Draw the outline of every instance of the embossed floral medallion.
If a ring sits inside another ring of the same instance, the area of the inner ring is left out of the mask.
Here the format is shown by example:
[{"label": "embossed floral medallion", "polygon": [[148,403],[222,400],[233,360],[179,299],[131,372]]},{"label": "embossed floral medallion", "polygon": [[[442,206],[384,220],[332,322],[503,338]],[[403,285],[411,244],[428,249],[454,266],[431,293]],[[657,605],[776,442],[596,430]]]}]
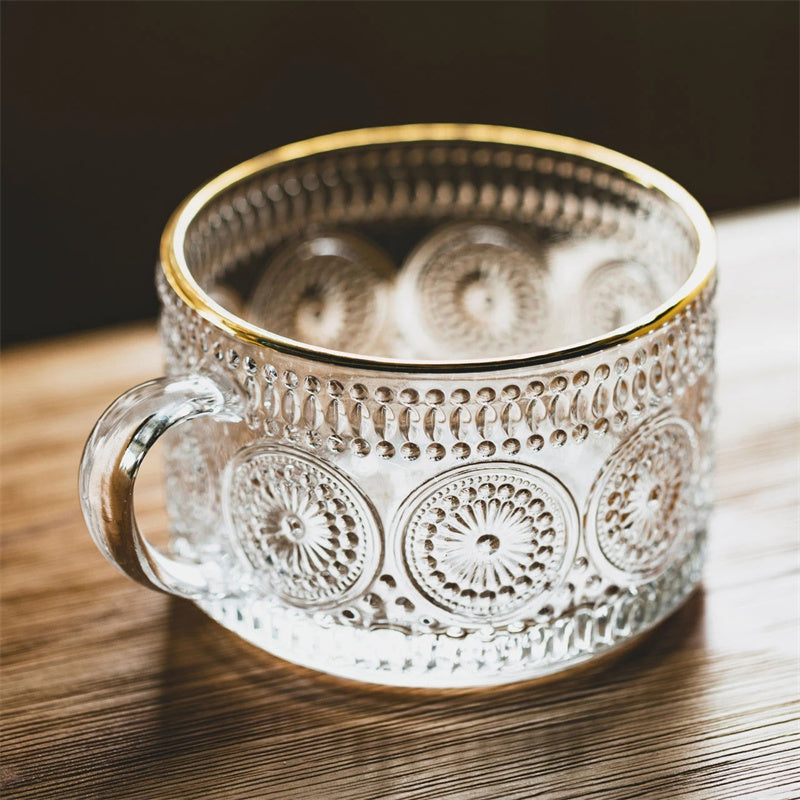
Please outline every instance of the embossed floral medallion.
[{"label": "embossed floral medallion", "polygon": [[581,291],[581,312],[585,336],[596,336],[615,329],[636,319],[657,306],[663,294],[659,290],[651,273],[647,268],[632,260],[614,260],[602,264],[595,268],[586,279]]},{"label": "embossed floral medallion", "polygon": [[248,311],[252,318],[265,327],[284,336],[325,347],[367,352],[381,331],[385,315],[385,284],[394,277],[394,267],[386,255],[366,239],[351,233],[336,232],[318,236],[290,245],[274,257],[253,294]]},{"label": "embossed floral medallion", "polygon": [[579,524],[573,500],[564,486],[544,471],[525,465],[497,462],[487,465],[475,465],[451,470],[423,486],[406,503],[400,518],[402,558],[414,584],[428,600],[459,618],[476,621],[503,618],[555,587],[571,564],[579,533]]},{"label": "embossed floral medallion", "polygon": [[406,292],[400,296],[403,319],[407,321],[405,333],[421,351],[428,354],[446,349],[447,354],[480,357],[512,352],[524,352],[534,348],[546,326],[545,268],[543,258],[535,242],[520,233],[498,225],[457,223],[440,227],[417,247],[403,267],[402,282]]},{"label": "embossed floral medallion", "polygon": [[310,455],[284,447],[258,445],[240,452],[230,466],[226,496],[226,516],[238,546],[261,580],[263,587],[295,605],[333,606],[352,598],[373,576],[381,557],[381,540],[375,515],[357,488],[342,474]]},{"label": "embossed floral medallion", "polygon": [[679,418],[666,418],[646,425],[620,446],[609,458],[592,490],[587,516],[588,542],[597,559],[629,577],[651,577],[661,571],[668,561],[669,552],[687,532],[695,512],[692,500],[692,488],[696,478],[696,436],[690,425]]}]

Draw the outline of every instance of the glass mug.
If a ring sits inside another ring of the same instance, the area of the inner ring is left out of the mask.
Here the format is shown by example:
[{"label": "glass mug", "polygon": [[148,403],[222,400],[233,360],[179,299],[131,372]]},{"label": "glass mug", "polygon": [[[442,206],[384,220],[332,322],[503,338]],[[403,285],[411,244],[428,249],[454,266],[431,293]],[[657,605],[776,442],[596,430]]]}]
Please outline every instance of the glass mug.
[{"label": "glass mug", "polygon": [[[632,640],[675,610],[700,581],[709,513],[712,456],[715,247],[712,227],[698,204],[673,181],[641,163],[591,144],[547,134],[482,125],[416,125],[340,133],[280,148],[234,168],[193,193],[174,214],[163,235],[157,276],[167,376],[130,389],[98,421],[84,452],[79,483],[83,512],[98,547],[121,571],[150,588],[189,598],[222,625],[281,658],[348,678],[395,685],[452,687],[491,684],[536,677],[584,662]],[[136,473],[149,448],[174,425],[165,441],[171,545],[156,549],[138,530],[132,505]]]}]

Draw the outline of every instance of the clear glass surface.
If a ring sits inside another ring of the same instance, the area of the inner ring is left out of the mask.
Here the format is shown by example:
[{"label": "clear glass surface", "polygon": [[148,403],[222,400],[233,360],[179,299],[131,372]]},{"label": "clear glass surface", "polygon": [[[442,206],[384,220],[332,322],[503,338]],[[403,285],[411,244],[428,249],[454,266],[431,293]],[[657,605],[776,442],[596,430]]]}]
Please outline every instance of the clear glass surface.
[{"label": "clear glass surface", "polygon": [[[645,318],[679,293],[695,267],[700,242],[680,204],[600,160],[536,148],[467,141],[374,144],[294,159],[240,178],[199,211],[185,232],[185,260],[199,287],[230,314],[294,341],[353,354],[422,362],[491,359],[495,362],[471,371],[350,364],[232,335],[187,304],[158,270],[167,380],[197,376],[223,387],[225,415],[214,408],[173,428],[165,438],[172,545],[166,557],[208,576],[206,589],[187,591],[218,622],[282,658],[346,677],[391,684],[440,687],[488,684],[540,676],[584,661],[628,641],[673,611],[700,580],[710,503],[713,405],[714,278],[660,324],[648,324],[607,346],[573,347]],[[550,358],[503,362],[511,356],[552,350]]]}]

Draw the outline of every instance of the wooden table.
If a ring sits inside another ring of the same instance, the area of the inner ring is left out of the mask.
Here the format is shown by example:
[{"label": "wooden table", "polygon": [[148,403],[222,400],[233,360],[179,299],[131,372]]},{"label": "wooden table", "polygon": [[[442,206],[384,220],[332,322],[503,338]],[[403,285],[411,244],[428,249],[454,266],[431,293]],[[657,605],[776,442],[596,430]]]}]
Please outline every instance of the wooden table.
[{"label": "wooden table", "polygon": [[[188,603],[144,590],[115,571],[93,546],[80,516],[75,483],[80,450],[94,420],[116,393],[160,372],[160,355],[152,323],[12,348],[2,356],[2,780],[5,798],[312,798],[360,799],[483,798],[787,798],[800,796],[798,761],[798,468],[797,325],[798,209],[793,204],[719,220],[721,255],[717,504],[704,586],[684,608],[623,657],[550,683],[445,693],[370,688],[321,676],[262,654],[213,623]],[[144,530],[164,529],[163,494],[157,468],[141,478],[137,502]]]}]

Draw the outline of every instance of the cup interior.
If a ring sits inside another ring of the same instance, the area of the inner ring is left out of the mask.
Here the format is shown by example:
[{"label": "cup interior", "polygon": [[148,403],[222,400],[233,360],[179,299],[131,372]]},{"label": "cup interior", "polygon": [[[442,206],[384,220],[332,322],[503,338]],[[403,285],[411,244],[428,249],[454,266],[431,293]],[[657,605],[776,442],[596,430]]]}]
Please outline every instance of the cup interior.
[{"label": "cup interior", "polygon": [[697,267],[699,247],[697,229],[680,204],[659,189],[619,168],[579,153],[504,143],[457,140],[374,142],[279,161],[231,182],[200,208],[187,226],[181,245],[186,267],[199,288],[230,315],[267,333],[308,346],[363,356],[407,360],[499,359],[565,348],[639,324],[678,295]]}]

